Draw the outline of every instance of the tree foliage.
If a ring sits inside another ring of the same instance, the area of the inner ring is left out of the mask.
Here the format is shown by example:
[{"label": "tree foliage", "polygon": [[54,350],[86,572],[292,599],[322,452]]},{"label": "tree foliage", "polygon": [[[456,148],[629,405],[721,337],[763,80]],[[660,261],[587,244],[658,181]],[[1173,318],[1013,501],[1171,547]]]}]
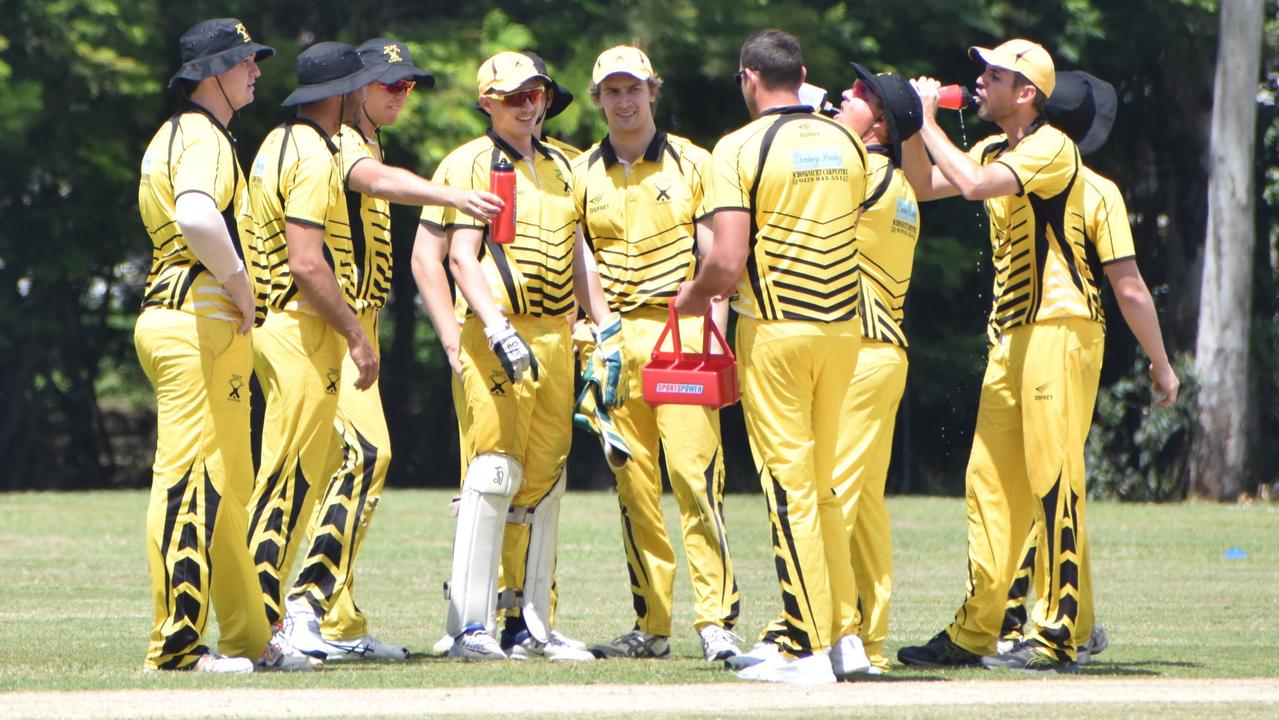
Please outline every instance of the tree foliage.
[{"label": "tree foliage", "polygon": [[[399,124],[381,131],[389,161],[429,175],[449,149],[482,131],[485,119],[474,111],[474,72],[484,56],[501,49],[536,49],[578,100],[547,129],[583,147],[603,135],[603,119],[586,94],[597,52],[618,42],[644,46],[665,81],[658,108],[659,124],[707,146],[748,118],[732,76],[743,37],[763,27],[782,27],[804,42],[809,81],[837,94],[852,81],[847,62],[971,85],[979,69],[965,49],[1021,35],[1049,46],[1062,69],[1079,67],[1111,81],[1121,94],[1120,112],[1110,143],[1090,163],[1125,189],[1143,271],[1155,291],[1172,351],[1192,347],[1197,301],[1194,288],[1205,217],[1206,146],[1216,32],[1216,3],[1205,0],[926,0],[914,3],[775,0],[525,0],[403,3],[386,0],[302,0],[162,3],[154,0],[0,0],[0,183],[0,468],[0,487],[145,485],[150,457],[150,391],[136,363],[130,335],[150,250],[136,212],[137,167],[144,146],[176,99],[163,86],[176,67],[176,37],[199,18],[241,17],[257,39],[278,48],[257,84],[257,100],[235,121],[244,163],[283,113],[277,105],[293,85],[295,57],[306,45],[326,38],[355,43],[380,34],[400,38],[437,78],[436,89],[415,92]],[[985,356],[984,323],[990,300],[989,241],[979,205],[952,199],[926,205],[908,311],[912,364],[891,488],[912,491],[959,492]],[[395,208],[393,241],[398,262],[393,297],[384,321],[384,396],[395,447],[392,483],[456,483],[456,447],[446,366],[417,300],[407,265],[416,221],[413,209]],[[1136,349],[1111,302],[1104,387],[1131,375]],[[755,488],[737,412],[725,414],[731,488]],[[579,436],[574,456],[574,483],[608,483],[593,444]],[[968,114],[965,128],[951,115],[952,136],[970,144],[993,130]],[[1112,432],[1134,433],[1133,419],[1114,418]],[[1272,140],[1265,165],[1278,178]],[[1258,305],[1274,323],[1274,301]],[[1272,412],[1258,431],[1279,427]]]}]

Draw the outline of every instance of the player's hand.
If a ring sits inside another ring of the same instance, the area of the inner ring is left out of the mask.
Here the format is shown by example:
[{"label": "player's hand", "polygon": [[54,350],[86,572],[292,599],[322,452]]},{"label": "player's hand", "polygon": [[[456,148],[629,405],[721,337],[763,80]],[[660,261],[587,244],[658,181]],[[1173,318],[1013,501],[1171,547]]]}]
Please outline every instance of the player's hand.
[{"label": "player's hand", "polygon": [[693,281],[685,281],[679,286],[676,296],[672,301],[677,313],[681,315],[705,315],[713,298],[700,292]]},{"label": "player's hand", "polygon": [[358,390],[367,390],[377,380],[380,369],[380,359],[366,338],[362,334],[354,341],[348,340],[348,348],[350,356],[359,373],[353,386]]},{"label": "player's hand", "polygon": [[530,372],[534,381],[538,380],[539,367],[536,359],[527,343],[521,338],[508,321],[504,320],[501,324],[485,327],[485,336],[511,382],[518,382],[526,372]]},{"label": "player's hand", "polygon": [[223,285],[240,314],[241,318],[236,330],[238,334],[247,335],[254,327],[256,312],[256,303],[252,288],[249,282],[246,270],[242,269],[228,277]]},{"label": "player's hand", "polygon": [[504,206],[503,200],[495,194],[481,190],[461,190],[455,196],[452,204],[457,210],[478,220],[487,221],[492,219]]},{"label": "player's hand", "polygon": [[628,384],[623,345],[622,327],[620,315],[614,314],[603,324],[594,328],[595,349],[590,356],[594,374],[600,383],[602,404],[607,408],[615,408],[621,406],[626,400]]},{"label": "player's hand", "polygon": [[450,346],[445,346],[446,358],[453,373],[460,378],[462,375],[462,365],[460,359],[460,347],[455,344]]},{"label": "player's hand", "polygon": [[941,86],[939,81],[930,77],[922,76],[909,81],[920,98],[924,119],[931,119],[935,118],[939,100],[939,90]]},{"label": "player's hand", "polygon": [[1155,405],[1162,408],[1170,407],[1176,401],[1179,391],[1180,381],[1170,364],[1166,360],[1158,364],[1154,363],[1150,364],[1149,372],[1153,385],[1153,389],[1156,396]]}]

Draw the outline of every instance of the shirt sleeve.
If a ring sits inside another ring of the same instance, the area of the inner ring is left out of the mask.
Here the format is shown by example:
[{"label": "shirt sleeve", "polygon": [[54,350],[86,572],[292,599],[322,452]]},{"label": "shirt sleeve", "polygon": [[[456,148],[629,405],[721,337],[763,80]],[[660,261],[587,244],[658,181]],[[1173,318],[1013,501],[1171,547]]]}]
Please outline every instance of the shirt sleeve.
[{"label": "shirt sleeve", "polygon": [[1087,236],[1093,243],[1101,263],[1105,264],[1135,257],[1135,249],[1125,203],[1117,186],[1106,178],[1089,173],[1086,177],[1085,196],[1085,208],[1087,215]]},{"label": "shirt sleeve", "polygon": [[[424,205],[421,210],[419,222],[441,229],[446,227],[452,213],[457,212],[454,208],[441,205]],[[433,183],[441,185],[449,185],[447,178],[449,165],[445,162],[440,164],[436,169],[431,179]]]},{"label": "shirt sleeve", "polygon": [[224,141],[218,132],[202,117],[183,115],[180,120],[179,130],[173,144],[173,155],[170,160],[173,176],[173,195],[175,200],[187,192],[198,192],[211,198],[220,212],[226,209],[234,198],[234,159],[229,147],[221,147]]},{"label": "shirt sleeve", "polygon": [[[333,194],[335,163],[327,148],[320,148],[309,152],[304,148],[295,145],[298,153],[296,161],[288,168],[281,184],[281,192],[284,197],[284,216],[286,220],[324,227],[326,223],[331,202],[335,200]],[[289,141],[296,142],[297,132]]]},{"label": "shirt sleeve", "polygon": [[699,147],[690,145],[687,157],[691,160],[690,191],[692,199],[693,217],[695,223],[708,213],[707,202],[710,196],[709,189],[710,175],[712,171],[711,154]]},{"label": "shirt sleeve", "polygon": [[341,175],[345,182],[349,182],[350,173],[357,163],[364,160],[375,159],[363,137],[353,128],[348,125],[343,125],[339,133],[339,155]]},{"label": "shirt sleeve", "polygon": [[1077,169],[1077,155],[1074,144],[1062,133],[1046,126],[1019,142],[1015,148],[999,156],[997,161],[1012,170],[1021,185],[1023,195],[1028,193],[1044,198],[1056,196],[1067,188]]},{"label": "shirt sleeve", "polygon": [[[472,157],[465,158],[466,166],[458,162],[459,167],[450,170],[448,184],[468,190],[475,189],[489,191],[489,168],[487,162],[481,162],[481,157],[487,159],[488,153],[479,153]],[[485,227],[485,222],[465,214],[454,211],[447,214],[445,227],[456,227],[481,229]]]},{"label": "shirt sleeve", "polygon": [[732,134],[720,140],[712,152],[710,164],[709,186],[704,189],[704,214],[730,209],[749,210],[749,183],[753,180],[753,173],[749,178],[746,174],[748,169],[742,166],[743,153],[740,144]]}]

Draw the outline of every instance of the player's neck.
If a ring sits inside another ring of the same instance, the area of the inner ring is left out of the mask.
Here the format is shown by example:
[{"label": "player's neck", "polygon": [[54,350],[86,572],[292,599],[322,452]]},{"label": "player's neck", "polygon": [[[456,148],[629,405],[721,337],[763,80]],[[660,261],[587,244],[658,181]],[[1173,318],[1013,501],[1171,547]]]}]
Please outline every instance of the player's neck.
[{"label": "player's neck", "polygon": [[784,107],[791,107],[801,105],[796,89],[780,90],[769,89],[761,85],[756,89],[755,100],[755,106],[757,110],[757,116],[774,109]]},{"label": "player's neck", "polygon": [[1035,121],[1038,117],[1035,112],[1013,114],[999,121],[999,125],[1008,139],[1008,147],[1011,151],[1015,146],[1030,133]]},{"label": "player's neck", "polygon": [[656,134],[657,130],[654,122],[650,122],[632,131],[615,131],[610,128],[609,141],[615,153],[619,159],[627,163],[633,163],[644,155]]},{"label": "player's neck", "polygon": [[211,89],[206,84],[196,88],[189,98],[190,102],[205,110],[211,115],[225,128],[235,113],[228,102],[215,87]]},{"label": "player's neck", "polygon": [[342,106],[340,98],[327,98],[322,100],[300,106],[297,113],[298,118],[311,121],[320,127],[329,138],[336,135],[341,126]]}]

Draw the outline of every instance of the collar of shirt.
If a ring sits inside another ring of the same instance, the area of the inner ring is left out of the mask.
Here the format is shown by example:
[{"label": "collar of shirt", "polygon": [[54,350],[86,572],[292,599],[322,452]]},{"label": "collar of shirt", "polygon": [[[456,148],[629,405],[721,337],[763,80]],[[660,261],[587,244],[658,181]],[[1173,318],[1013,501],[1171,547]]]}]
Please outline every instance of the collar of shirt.
[{"label": "collar of shirt", "polygon": [[[650,142],[642,157],[647,162],[656,162],[660,160],[661,154],[666,145],[667,135],[666,131],[658,130]],[[605,164],[605,168],[609,168],[621,161],[612,145],[610,137],[606,135],[600,146],[601,156]],[[634,163],[623,163],[629,165]]]}]

